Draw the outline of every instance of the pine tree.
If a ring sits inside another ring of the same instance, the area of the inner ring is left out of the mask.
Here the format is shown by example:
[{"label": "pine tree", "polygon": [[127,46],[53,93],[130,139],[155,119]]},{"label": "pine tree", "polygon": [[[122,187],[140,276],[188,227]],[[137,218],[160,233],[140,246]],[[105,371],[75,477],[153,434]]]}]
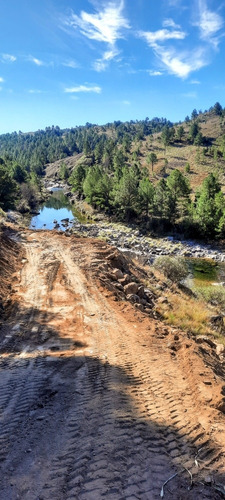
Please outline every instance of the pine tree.
[{"label": "pine tree", "polygon": [[148,215],[150,210],[151,212],[153,208],[154,198],[154,187],[153,185],[148,178],[144,178],[140,181],[138,189],[139,199],[139,207],[141,211],[145,211],[146,215]]}]

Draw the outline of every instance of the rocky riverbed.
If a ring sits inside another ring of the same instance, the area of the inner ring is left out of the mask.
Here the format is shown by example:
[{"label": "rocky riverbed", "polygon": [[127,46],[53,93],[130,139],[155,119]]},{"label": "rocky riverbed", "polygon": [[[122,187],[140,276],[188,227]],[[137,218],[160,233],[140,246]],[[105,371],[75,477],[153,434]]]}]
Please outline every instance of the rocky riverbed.
[{"label": "rocky riverbed", "polygon": [[150,263],[154,262],[155,258],[162,255],[182,256],[188,258],[204,258],[211,259],[218,262],[225,262],[225,252],[219,249],[216,249],[209,245],[197,243],[193,241],[181,241],[177,240],[172,237],[156,238],[147,235],[143,235],[139,230],[131,225],[125,225],[101,222],[88,224],[82,224],[74,221],[71,229],[68,229],[68,232],[77,232],[88,237],[95,237],[104,239],[109,243],[120,249],[121,251],[130,253],[146,262]]}]

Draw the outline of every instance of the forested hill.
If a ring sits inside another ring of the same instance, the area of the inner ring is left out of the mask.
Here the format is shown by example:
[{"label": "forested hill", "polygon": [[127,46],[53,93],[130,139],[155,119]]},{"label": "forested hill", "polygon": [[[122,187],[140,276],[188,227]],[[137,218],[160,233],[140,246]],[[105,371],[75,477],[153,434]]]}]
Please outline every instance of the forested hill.
[{"label": "forested hill", "polygon": [[0,205],[4,210],[14,205],[21,211],[25,211],[35,203],[37,192],[41,190],[41,179],[46,175],[67,181],[78,197],[84,197],[94,207],[118,218],[148,220],[154,230],[160,227],[163,231],[172,227],[187,233],[213,237],[225,235],[225,206],[223,193],[225,189],[225,109],[218,103],[203,113],[194,109],[183,123],[174,124],[163,117],[123,123],[119,121],[101,126],[87,123],[86,125],[64,130],[54,126],[32,133],[17,133],[0,135]]},{"label": "forested hill", "polygon": [[164,118],[154,118],[150,121],[148,117],[144,121],[132,121],[124,123],[118,121],[101,126],[88,123],[84,126],[80,126],[69,129],[61,129],[57,126],[48,127],[44,130],[39,130],[33,133],[21,133],[23,132],[0,135],[0,156],[7,162],[17,162],[28,171],[31,170],[41,176],[45,164],[82,152],[87,155],[93,152],[99,161],[106,152],[111,153],[117,145],[121,145],[129,152],[132,142],[142,141],[148,136],[160,131],[165,127],[172,127],[172,123]]}]

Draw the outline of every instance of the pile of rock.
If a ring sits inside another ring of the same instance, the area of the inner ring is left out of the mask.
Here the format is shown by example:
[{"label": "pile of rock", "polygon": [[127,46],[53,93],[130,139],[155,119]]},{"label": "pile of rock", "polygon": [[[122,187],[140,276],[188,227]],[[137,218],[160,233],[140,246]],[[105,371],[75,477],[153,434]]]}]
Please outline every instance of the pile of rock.
[{"label": "pile of rock", "polygon": [[129,260],[124,257],[116,248],[114,251],[106,256],[106,261],[97,266],[98,261],[93,264],[96,276],[105,287],[114,294],[115,300],[126,300],[132,303],[137,309],[147,313],[156,318],[154,308],[156,297],[150,289],[144,286],[142,282],[135,276],[129,268],[132,264],[129,265]]}]

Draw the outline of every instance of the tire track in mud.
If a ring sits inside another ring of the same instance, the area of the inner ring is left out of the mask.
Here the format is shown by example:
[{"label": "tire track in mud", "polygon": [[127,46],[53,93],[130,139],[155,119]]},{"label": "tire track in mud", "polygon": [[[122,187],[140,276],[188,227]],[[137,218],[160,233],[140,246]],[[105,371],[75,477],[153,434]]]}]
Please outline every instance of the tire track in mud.
[{"label": "tire track in mud", "polygon": [[[87,267],[85,274],[79,263],[81,259],[79,245],[76,252],[72,254],[67,241],[59,236],[52,237],[51,242],[42,232],[37,243],[31,241],[27,255],[28,261],[22,273],[22,286],[18,293],[30,307],[27,319],[30,326],[37,323],[37,311],[48,319],[51,313],[50,327],[57,325],[59,335],[58,342],[60,353],[52,355],[49,343],[41,352],[37,350],[0,359],[0,369],[4,375],[4,383],[0,389],[1,419],[0,457],[2,466],[1,500],[21,498],[25,500],[96,500],[103,498],[110,500],[138,499],[149,500],[159,498],[161,487],[168,478],[179,472],[169,487],[174,499],[187,499],[220,498],[215,491],[201,483],[207,467],[224,471],[222,450],[213,446],[211,437],[202,424],[197,411],[194,415],[193,408],[203,409],[197,389],[193,389],[191,377],[183,371],[183,365],[176,355],[172,356],[163,340],[166,335],[164,326],[149,320],[149,330],[145,330],[140,314],[134,313],[128,317],[110,304],[102,294]],[[87,346],[76,351],[66,344],[67,338],[78,334],[87,339]],[[192,473],[195,480],[194,489],[190,489],[190,477],[188,471],[182,472],[184,468]],[[195,464],[195,456],[200,448],[201,461],[197,470]],[[68,315],[67,332],[64,323],[64,314]]]}]

